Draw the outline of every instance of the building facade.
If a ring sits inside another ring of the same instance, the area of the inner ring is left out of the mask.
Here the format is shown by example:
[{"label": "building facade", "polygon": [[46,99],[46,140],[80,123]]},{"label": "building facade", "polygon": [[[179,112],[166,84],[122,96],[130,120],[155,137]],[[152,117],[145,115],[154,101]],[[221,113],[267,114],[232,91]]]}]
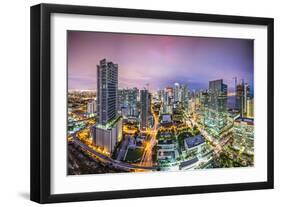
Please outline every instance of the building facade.
[{"label": "building facade", "polygon": [[241,83],[236,86],[236,109],[239,110],[241,118],[242,117],[246,117],[248,113],[248,107],[247,102],[250,98],[250,88],[248,84],[243,82],[245,81],[243,80],[241,80]]},{"label": "building facade", "polygon": [[180,96],[180,84],[178,83],[174,83],[173,95],[174,97],[174,102],[179,102]]},{"label": "building facade", "polygon": [[209,107],[215,111],[220,112],[226,112],[227,110],[227,85],[223,83],[223,80],[221,79],[219,80],[210,81],[209,84],[210,103],[210,105]]},{"label": "building facade", "polygon": [[96,101],[94,100],[90,100],[87,104],[87,113],[90,115],[96,113],[97,107]]},{"label": "building facade", "polygon": [[148,90],[144,89],[140,91],[140,101],[141,105],[140,120],[140,125],[141,129],[146,129],[148,127],[149,105],[149,97]]},{"label": "building facade", "polygon": [[93,145],[101,148],[106,152],[110,154],[112,153],[116,144],[118,140],[122,138],[122,117],[118,115],[117,111],[117,107],[118,99],[117,101],[118,81],[118,65],[103,59],[97,67],[97,117],[97,123],[92,129]]},{"label": "building facade", "polygon": [[137,103],[137,99],[139,92],[140,91],[136,88],[132,88],[134,89],[122,89],[118,90],[118,110],[122,112],[120,113],[124,116],[130,116],[137,117],[138,115]]},{"label": "building facade", "polygon": [[180,93],[179,100],[182,105],[183,109],[186,111],[188,111],[188,106],[189,100],[188,89],[186,85],[181,85],[180,89]]},{"label": "building facade", "polygon": [[122,139],[122,117],[118,117],[118,118],[114,120],[116,121],[107,126],[101,125],[95,125],[92,130],[93,136],[93,144],[98,147],[100,147],[106,152],[110,154],[112,154],[116,145],[116,143]]},{"label": "building facade", "polygon": [[117,100],[118,78],[118,65],[113,63],[114,62],[109,62],[105,59],[104,59],[102,60],[101,60],[99,65],[97,65],[97,107],[98,123],[101,124],[105,125],[109,121],[117,116]]},{"label": "building facade", "polygon": [[241,150],[245,153],[252,154],[254,154],[254,121],[253,119],[245,118],[239,118],[234,121],[233,131],[233,135],[234,139],[233,145],[237,150]]},{"label": "building facade", "polygon": [[252,98],[248,98],[247,101],[247,117],[250,118],[254,118],[254,99]]},{"label": "building facade", "polygon": [[206,125],[210,131],[215,135],[213,136],[219,137],[224,128],[227,124],[228,123],[227,114],[227,99],[228,101],[227,92],[227,88],[228,88],[226,84],[224,84],[222,79],[219,80],[209,81],[209,87],[208,92],[203,94],[201,102],[203,102],[204,107],[200,107],[203,109],[203,116],[202,120],[205,127]]}]

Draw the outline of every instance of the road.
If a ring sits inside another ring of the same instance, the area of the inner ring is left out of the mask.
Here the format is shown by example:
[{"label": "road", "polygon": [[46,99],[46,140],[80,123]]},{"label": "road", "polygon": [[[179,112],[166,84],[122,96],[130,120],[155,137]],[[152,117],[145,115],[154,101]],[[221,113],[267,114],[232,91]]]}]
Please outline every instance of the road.
[{"label": "road", "polygon": [[79,138],[75,137],[74,137],[73,141],[77,144],[82,148],[93,154],[99,158],[101,160],[107,163],[109,163],[113,165],[115,167],[126,169],[133,169],[150,170],[155,170],[155,168],[154,167],[140,166],[130,164],[115,160],[100,153],[91,148],[82,142]]},{"label": "road", "polygon": [[122,144],[120,150],[119,149],[118,155],[116,160],[119,161],[123,159],[126,153],[129,139],[127,137],[123,138],[126,140],[122,141]]},{"label": "road", "polygon": [[154,147],[156,143],[156,139],[157,129],[159,122],[159,118],[154,111],[152,105],[151,108],[151,112],[153,116],[154,120],[154,125],[152,129],[146,131],[148,132],[145,133],[148,133],[150,137],[150,139],[146,144],[145,149],[144,147],[144,151],[140,164],[140,166],[144,166],[151,167],[153,166],[152,154],[153,148]]},{"label": "road", "polygon": [[[85,144],[77,137],[77,134],[83,130],[90,127],[90,125],[88,124],[84,124],[86,125],[77,131],[69,135],[73,138],[67,140],[72,141],[73,141],[81,147],[86,150],[98,157],[101,160],[111,164],[116,167],[121,168],[128,169],[132,169],[149,170],[154,170],[155,168],[151,166],[147,165],[143,166],[139,165],[134,165],[123,162],[117,159],[118,160],[113,160],[113,159],[96,151]],[[85,119],[84,121],[86,121]]]}]

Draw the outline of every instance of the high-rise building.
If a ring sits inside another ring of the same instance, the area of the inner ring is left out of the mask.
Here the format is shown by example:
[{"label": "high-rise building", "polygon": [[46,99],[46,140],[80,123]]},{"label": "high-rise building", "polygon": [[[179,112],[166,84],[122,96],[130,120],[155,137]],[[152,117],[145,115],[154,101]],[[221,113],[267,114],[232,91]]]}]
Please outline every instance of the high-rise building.
[{"label": "high-rise building", "polygon": [[167,91],[169,98],[171,98],[172,100],[173,96],[173,88],[171,87],[166,87],[165,90]]},{"label": "high-rise building", "polygon": [[200,120],[204,127],[207,124],[209,124],[205,121],[209,119],[209,110],[208,112],[210,100],[208,90],[204,90],[206,91],[201,91],[200,94],[200,111],[201,113]]},{"label": "high-rise building", "polygon": [[140,124],[141,129],[146,129],[148,126],[148,119],[149,113],[148,115],[149,109],[149,95],[148,90],[144,89],[140,91],[140,96],[141,110],[140,117],[141,115]]},{"label": "high-rise building", "polygon": [[210,108],[218,112],[226,112],[227,110],[227,85],[223,83],[223,80],[221,79],[219,80],[210,81],[209,84],[210,103]]},{"label": "high-rise building", "polygon": [[236,85],[236,108],[239,110],[241,118],[242,117],[247,116],[247,101],[250,97],[250,88],[248,84],[243,82],[245,81],[243,80],[242,79],[241,84]]},{"label": "high-rise building", "polygon": [[200,97],[200,103],[202,108],[205,109],[209,107],[209,95],[208,91],[202,91]]},{"label": "high-rise building", "polygon": [[122,115],[129,116],[136,116],[138,115],[137,104],[137,99],[139,91],[137,88],[132,88],[134,89],[124,89],[118,90],[118,109],[121,111]]},{"label": "high-rise building", "polygon": [[114,62],[109,62],[108,63],[106,59],[104,59],[100,61],[100,65],[97,65],[97,107],[98,123],[101,124],[105,125],[109,121],[117,116],[117,101],[118,79],[118,65],[113,63]]},{"label": "high-rise building", "polygon": [[247,101],[247,115],[246,113],[247,118],[254,118],[254,99],[248,98]]},{"label": "high-rise building", "polygon": [[169,105],[169,95],[167,90],[165,89],[163,92],[163,104],[165,105]]},{"label": "high-rise building", "polygon": [[173,102],[172,104],[173,96],[173,89],[171,87],[167,87],[163,92],[163,100],[162,113],[172,113],[172,108]]},{"label": "high-rise building", "polygon": [[186,85],[181,85],[180,88],[179,97],[179,101],[182,105],[184,109],[184,110],[188,110],[188,101],[189,103],[188,89]]},{"label": "high-rise building", "polygon": [[246,153],[253,154],[254,150],[254,121],[253,119],[245,118],[239,118],[234,121],[233,130],[233,136],[234,138],[233,147],[237,149],[238,150],[242,150]]},{"label": "high-rise building", "polygon": [[243,110],[243,103],[242,99],[243,99],[244,88],[242,84],[238,84],[236,87],[236,95],[235,93],[236,97],[236,100],[235,105],[236,109],[240,111],[240,113],[242,108]]},{"label": "high-rise building", "polygon": [[88,114],[92,114],[96,112],[97,108],[96,101],[94,100],[90,100],[87,104],[87,112]]},{"label": "high-rise building", "polygon": [[[227,124],[228,119],[227,118],[227,85],[223,83],[222,79],[219,80],[209,81],[209,87],[208,94],[204,94],[206,95],[204,102],[205,107],[202,107],[203,113],[204,114],[202,120],[204,124],[205,125],[213,129],[214,136],[219,137],[224,128]],[[206,106],[208,107],[206,111]]]},{"label": "high-rise building", "polygon": [[173,93],[174,98],[174,102],[179,102],[180,94],[180,84],[178,83],[174,83],[174,87],[173,91],[174,95]]},{"label": "high-rise building", "polygon": [[150,93],[148,93],[148,111],[150,111],[152,102],[152,94]]},{"label": "high-rise building", "polygon": [[161,101],[163,104],[164,98],[164,90],[159,90],[157,91],[158,101]]},{"label": "high-rise building", "polygon": [[104,59],[100,61],[100,65],[97,65],[97,110],[98,120],[97,124],[93,127],[92,131],[93,143],[95,146],[103,148],[104,151],[110,154],[112,153],[116,144],[122,137],[122,117],[117,115],[117,105],[118,75],[118,65],[112,62],[108,62]]}]

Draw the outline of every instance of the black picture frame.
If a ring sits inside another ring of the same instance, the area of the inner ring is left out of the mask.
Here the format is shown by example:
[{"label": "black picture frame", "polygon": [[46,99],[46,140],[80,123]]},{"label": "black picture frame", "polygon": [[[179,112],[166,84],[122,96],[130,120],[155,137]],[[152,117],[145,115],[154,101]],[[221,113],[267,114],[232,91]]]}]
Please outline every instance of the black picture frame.
[{"label": "black picture frame", "polygon": [[[42,203],[64,202],[94,200],[127,198],[187,194],[233,191],[264,189],[272,189],[274,186],[274,150],[273,144],[274,124],[274,75],[273,66],[274,39],[274,20],[269,18],[221,15],[188,13],[161,11],[143,10],[112,8],[48,4],[40,4],[31,7],[31,34],[30,38],[31,46],[31,127],[31,148],[30,155],[31,159],[30,190],[30,199],[35,202]],[[218,23],[246,24],[251,25],[262,25],[267,26],[267,57],[268,61],[267,66],[267,72],[268,76],[267,85],[267,111],[268,115],[267,120],[268,125],[267,138],[267,182],[255,182],[232,184],[227,184],[196,186],[146,189],[114,191],[77,193],[71,194],[51,194],[50,173],[51,167],[50,158],[51,142],[50,144],[51,116],[51,95],[50,48],[50,37],[51,27],[50,16],[54,13],[61,13],[121,17],[147,18],[154,19],[175,20],[201,22]]]}]

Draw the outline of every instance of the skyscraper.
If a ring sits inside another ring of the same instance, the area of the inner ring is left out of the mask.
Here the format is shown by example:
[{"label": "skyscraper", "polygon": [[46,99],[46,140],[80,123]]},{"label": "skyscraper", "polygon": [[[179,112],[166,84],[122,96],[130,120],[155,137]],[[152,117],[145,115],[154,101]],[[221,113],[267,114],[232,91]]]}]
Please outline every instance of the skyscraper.
[{"label": "skyscraper", "polygon": [[178,102],[180,97],[179,98],[180,94],[180,84],[178,83],[174,83],[174,91],[173,89],[174,95],[173,93],[174,97],[174,102]]},{"label": "skyscraper", "polygon": [[144,89],[140,91],[140,96],[141,108],[141,112],[140,117],[141,115],[140,125],[141,129],[143,129],[147,128],[148,124],[148,114],[149,116],[148,112],[149,108],[148,109],[149,105],[149,97],[148,90]]},{"label": "skyscraper", "polygon": [[218,112],[226,112],[227,108],[227,85],[223,83],[223,80],[221,79],[219,80],[210,81],[209,84],[210,103],[210,108]]},{"label": "skyscraper", "polygon": [[98,120],[97,124],[93,127],[92,131],[93,143],[95,146],[103,148],[104,151],[110,154],[112,153],[116,144],[122,137],[122,117],[117,115],[117,105],[118,75],[118,65],[112,62],[108,62],[104,59],[100,61],[100,65],[97,65],[97,110]]},{"label": "skyscraper", "polygon": [[166,87],[163,92],[163,100],[162,113],[170,113],[171,115],[172,111],[172,106],[173,102],[172,104],[173,96],[173,89],[170,87]]},{"label": "skyscraper", "polygon": [[242,98],[243,100],[243,94],[244,88],[242,84],[238,84],[236,87],[236,100],[235,104],[237,111],[238,109],[241,114],[241,110],[243,107],[243,103]]},{"label": "skyscraper", "polygon": [[236,108],[239,110],[241,118],[242,117],[247,116],[248,111],[247,110],[247,100],[250,99],[250,88],[248,84],[243,82],[245,81],[243,80],[242,79],[241,84],[236,85]]},{"label": "skyscraper", "polygon": [[97,107],[98,123],[104,125],[109,121],[117,116],[117,101],[118,79],[118,65],[113,63],[114,62],[109,62],[108,63],[106,59],[104,59],[100,61],[100,65],[97,65]]},{"label": "skyscraper", "polygon": [[119,109],[122,113],[122,115],[129,116],[136,116],[138,115],[137,104],[137,99],[139,92],[140,91],[136,88],[132,88],[134,89],[124,89],[118,90],[118,103]]},{"label": "skyscraper", "polygon": [[208,96],[206,96],[206,100],[205,101],[209,100],[209,103],[205,102],[204,104],[208,105],[208,109],[203,108],[204,112],[204,124],[209,127],[213,129],[214,133],[215,133],[214,136],[219,137],[224,128],[227,124],[227,112],[227,85],[223,83],[222,79],[219,80],[209,81],[209,87]]},{"label": "skyscraper", "polygon": [[173,88],[171,87],[166,87],[165,89],[167,92],[170,99],[174,98],[173,97]]},{"label": "skyscraper", "polygon": [[179,100],[182,104],[183,108],[186,110],[188,110],[188,101],[189,103],[188,89],[186,85],[182,85],[180,89],[180,96]]},{"label": "skyscraper", "polygon": [[202,91],[201,94],[200,99],[200,103],[203,109],[205,109],[209,107],[209,93],[206,91]]},{"label": "skyscraper", "polygon": [[87,112],[88,114],[92,114],[96,112],[96,101],[94,100],[90,100],[87,104]]},{"label": "skyscraper", "polygon": [[247,114],[247,100],[250,99],[250,88],[248,84],[246,82],[244,85],[243,103],[243,113],[244,115]]},{"label": "skyscraper", "polygon": [[247,101],[247,116],[246,114],[247,118],[254,118],[254,99],[248,98]]},{"label": "skyscraper", "polygon": [[162,89],[160,90],[158,90],[157,93],[157,100],[163,103],[164,99],[164,90]]}]

